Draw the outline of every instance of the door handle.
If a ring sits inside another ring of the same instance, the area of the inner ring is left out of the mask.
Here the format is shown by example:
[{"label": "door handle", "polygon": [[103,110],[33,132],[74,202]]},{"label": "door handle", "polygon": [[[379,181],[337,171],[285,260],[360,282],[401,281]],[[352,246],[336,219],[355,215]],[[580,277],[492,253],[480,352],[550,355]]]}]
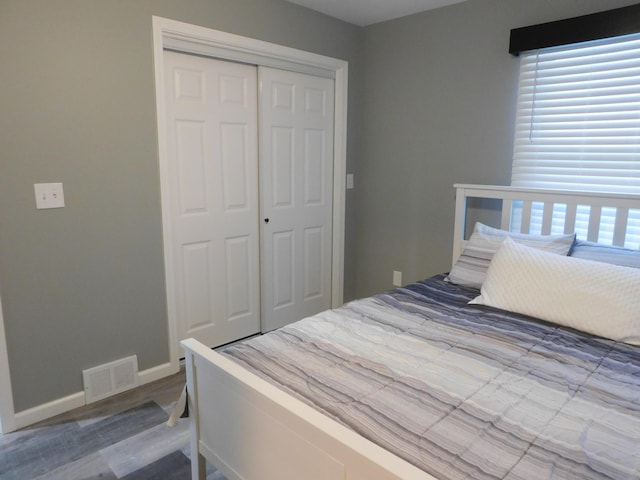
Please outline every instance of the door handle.
[{"label": "door handle", "polygon": [[269,223],[269,218],[265,218],[264,221],[265,223]]}]

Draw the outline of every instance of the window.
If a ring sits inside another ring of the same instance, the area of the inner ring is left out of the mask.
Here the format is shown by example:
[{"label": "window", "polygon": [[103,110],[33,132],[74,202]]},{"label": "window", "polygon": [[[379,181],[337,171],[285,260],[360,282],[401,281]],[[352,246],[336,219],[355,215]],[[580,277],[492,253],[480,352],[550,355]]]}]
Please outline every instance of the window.
[{"label": "window", "polygon": [[[521,53],[521,62],[512,175],[512,186],[581,190],[640,194],[640,33],[577,44]],[[633,210],[629,215],[635,223],[628,233],[624,245],[634,248],[640,247],[640,211]],[[613,229],[615,211],[603,211],[602,216],[610,216]],[[586,238],[586,225],[583,231],[577,231],[579,238]],[[611,243],[611,238],[599,238],[602,243]]]}]

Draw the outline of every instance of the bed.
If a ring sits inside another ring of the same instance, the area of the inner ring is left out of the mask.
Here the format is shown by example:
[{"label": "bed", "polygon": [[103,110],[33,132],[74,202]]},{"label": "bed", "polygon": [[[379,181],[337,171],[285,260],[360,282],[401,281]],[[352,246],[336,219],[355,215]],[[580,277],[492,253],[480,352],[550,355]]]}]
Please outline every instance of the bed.
[{"label": "bed", "polygon": [[[230,480],[411,479],[415,480],[585,478],[640,479],[640,251],[624,247],[636,233],[640,196],[562,192],[506,187],[455,185],[456,193],[452,271],[407,286],[347,304],[217,352],[190,338],[184,342],[191,423],[192,479],[204,479],[207,460]],[[474,219],[486,209],[496,224],[494,228]],[[574,230],[583,221],[586,234],[576,240]],[[603,223],[611,233],[605,239]]]}]

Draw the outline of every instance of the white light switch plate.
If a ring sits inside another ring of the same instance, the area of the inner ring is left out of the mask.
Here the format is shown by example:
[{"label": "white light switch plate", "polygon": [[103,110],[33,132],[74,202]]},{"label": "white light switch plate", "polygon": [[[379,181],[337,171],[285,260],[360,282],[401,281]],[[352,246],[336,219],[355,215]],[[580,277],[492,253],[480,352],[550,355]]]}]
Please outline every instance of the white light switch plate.
[{"label": "white light switch plate", "polygon": [[40,183],[38,184],[34,184],[36,203],[36,208],[40,209],[61,208],[65,206],[63,188],[63,183]]},{"label": "white light switch plate", "polygon": [[346,188],[349,189],[353,189],[354,187],[354,174],[350,173],[346,175]]}]

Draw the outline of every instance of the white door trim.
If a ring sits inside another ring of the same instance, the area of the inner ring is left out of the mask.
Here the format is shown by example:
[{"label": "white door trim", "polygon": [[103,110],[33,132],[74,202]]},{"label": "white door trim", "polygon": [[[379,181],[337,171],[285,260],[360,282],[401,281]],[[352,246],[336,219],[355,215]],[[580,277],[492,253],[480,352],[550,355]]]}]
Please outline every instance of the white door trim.
[{"label": "white door trim", "polygon": [[335,79],[334,165],[333,206],[332,308],[343,304],[344,234],[346,158],[347,100],[348,65],[346,61],[324,56],[237,35],[154,16],[153,20],[153,41],[155,76],[156,105],[163,231],[166,292],[167,298],[170,363],[177,372],[181,355],[178,346],[177,324],[174,291],[174,264],[171,251],[170,210],[169,206],[168,157],[166,150],[165,99],[163,48],[186,52],[203,54],[219,58],[331,77]]},{"label": "white door trim", "polygon": [[12,390],[8,360],[8,355],[3,316],[1,298],[0,301],[0,433],[8,433],[16,429]]}]

